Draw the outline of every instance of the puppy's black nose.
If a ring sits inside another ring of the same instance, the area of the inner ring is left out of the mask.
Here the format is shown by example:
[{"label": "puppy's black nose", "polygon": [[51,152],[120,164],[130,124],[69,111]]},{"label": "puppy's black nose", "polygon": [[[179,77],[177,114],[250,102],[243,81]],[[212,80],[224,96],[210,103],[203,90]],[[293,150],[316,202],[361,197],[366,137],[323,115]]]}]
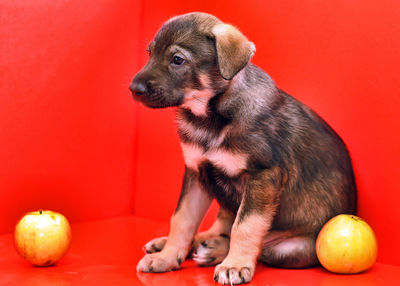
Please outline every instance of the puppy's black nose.
[{"label": "puppy's black nose", "polygon": [[129,89],[130,87],[131,92],[137,96],[143,96],[147,94],[148,92],[146,84],[145,84],[142,82],[135,82],[135,81],[130,85]]}]

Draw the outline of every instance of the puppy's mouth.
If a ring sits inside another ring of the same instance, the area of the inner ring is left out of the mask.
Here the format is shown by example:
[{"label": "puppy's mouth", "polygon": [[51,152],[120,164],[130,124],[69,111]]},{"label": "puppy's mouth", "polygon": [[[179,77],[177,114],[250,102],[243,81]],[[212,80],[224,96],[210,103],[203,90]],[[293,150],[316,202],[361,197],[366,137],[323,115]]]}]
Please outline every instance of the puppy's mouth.
[{"label": "puppy's mouth", "polygon": [[140,100],[141,103],[147,107],[154,109],[159,109],[169,107],[170,105],[163,104],[159,103],[150,102],[146,102],[142,100]]},{"label": "puppy's mouth", "polygon": [[141,96],[137,96],[136,94],[132,93],[132,96],[134,100],[141,103],[147,107],[152,108],[161,108],[166,107],[165,104],[164,104],[160,102],[156,102],[145,99]]},{"label": "puppy's mouth", "polygon": [[152,108],[163,108],[181,105],[184,96],[180,94],[179,89],[175,89],[171,90],[170,89],[166,89],[158,84],[153,83],[146,81],[139,80],[135,78],[129,88],[131,90],[132,96],[134,100],[140,102],[147,107]]},{"label": "puppy's mouth", "polygon": [[171,102],[165,97],[157,93],[151,93],[144,95],[137,95],[136,93],[132,92],[132,96],[134,100],[140,102],[147,107],[155,109],[177,106],[181,104],[181,102]]}]

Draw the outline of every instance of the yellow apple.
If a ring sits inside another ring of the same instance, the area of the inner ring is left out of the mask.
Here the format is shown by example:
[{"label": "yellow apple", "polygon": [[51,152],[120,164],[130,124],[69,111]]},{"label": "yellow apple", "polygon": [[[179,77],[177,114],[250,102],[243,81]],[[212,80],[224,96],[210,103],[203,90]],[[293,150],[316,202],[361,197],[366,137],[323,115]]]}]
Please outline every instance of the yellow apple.
[{"label": "yellow apple", "polygon": [[54,264],[60,260],[65,255],[69,248],[71,241],[71,229],[68,220],[61,214],[56,212],[40,210],[40,211],[29,212],[20,219],[15,228],[14,237],[15,246],[19,254],[25,259],[35,266],[49,266]]},{"label": "yellow apple", "polygon": [[342,214],[335,217],[328,221],[324,226],[317,237],[316,248],[317,255],[320,262],[326,269],[332,272],[346,274],[359,273],[368,269],[376,262],[378,248],[376,237],[371,227],[365,221],[358,217],[353,215],[346,215]]}]

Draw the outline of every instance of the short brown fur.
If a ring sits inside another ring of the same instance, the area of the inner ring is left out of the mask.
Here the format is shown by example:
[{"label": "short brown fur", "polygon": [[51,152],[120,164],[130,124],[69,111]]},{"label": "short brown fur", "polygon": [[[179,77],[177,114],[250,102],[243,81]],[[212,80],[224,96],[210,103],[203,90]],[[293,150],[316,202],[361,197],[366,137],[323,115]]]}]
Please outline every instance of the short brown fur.
[{"label": "short brown fur", "polygon": [[[145,245],[146,255],[138,264],[137,271],[162,272],[177,269],[184,258],[192,253],[193,258],[200,266],[216,265],[214,280],[222,284],[236,284],[247,283],[252,279],[257,259],[267,264],[279,267],[296,268],[311,267],[317,264],[314,245],[317,234],[326,221],[339,213],[355,213],[357,201],[355,181],[350,157],[344,143],[328,124],[309,108],[281,90],[265,72],[250,62],[255,46],[237,29],[208,14],[200,13],[191,13],[173,18],[165,23],[149,46],[150,57],[148,63],[134,78],[131,88],[134,99],[151,108],[177,107],[178,130],[186,166],[180,199],[171,221],[170,236],[151,241]],[[196,235],[197,227],[214,197],[221,207],[220,216],[210,230]]]}]

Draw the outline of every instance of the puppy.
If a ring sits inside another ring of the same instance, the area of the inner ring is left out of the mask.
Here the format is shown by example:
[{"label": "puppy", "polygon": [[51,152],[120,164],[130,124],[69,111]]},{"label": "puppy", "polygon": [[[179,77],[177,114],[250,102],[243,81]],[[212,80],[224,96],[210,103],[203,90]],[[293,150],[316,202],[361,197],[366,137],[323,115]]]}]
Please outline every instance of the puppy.
[{"label": "puppy", "polygon": [[[249,282],[253,277],[257,260],[276,267],[293,268],[311,267],[318,263],[315,251],[315,242],[318,232],[327,220],[340,213],[356,213],[356,187],[350,157],[344,144],[337,134],[312,110],[278,88],[267,74],[249,62],[256,48],[239,30],[209,14],[199,13],[190,13],[170,19],[164,24],[148,47],[150,56],[147,64],[135,77],[130,87],[134,99],[151,108],[177,107],[178,130],[185,163],[185,172],[179,201],[170,222],[169,236],[152,240],[144,246],[147,253],[137,265],[137,270],[145,272],[163,272],[178,269],[186,257],[192,252],[193,259],[200,265],[216,265],[214,280],[222,284],[239,284]],[[199,225],[213,198],[219,203],[220,209],[216,221],[209,230],[195,235]]]}]

